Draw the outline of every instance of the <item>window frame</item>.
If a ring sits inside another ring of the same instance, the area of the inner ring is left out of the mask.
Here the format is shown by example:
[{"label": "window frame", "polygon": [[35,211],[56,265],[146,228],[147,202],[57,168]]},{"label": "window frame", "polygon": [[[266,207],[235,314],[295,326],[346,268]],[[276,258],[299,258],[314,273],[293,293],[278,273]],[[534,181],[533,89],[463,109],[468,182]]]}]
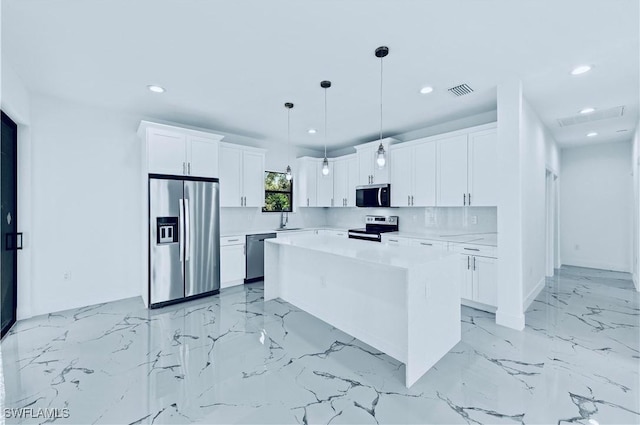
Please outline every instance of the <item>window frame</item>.
[{"label": "window frame", "polygon": [[[265,205],[261,209],[261,213],[280,213],[284,212],[289,213],[293,212],[294,196],[293,190],[294,186],[293,181],[293,177],[290,181],[290,190],[268,190],[266,187],[266,178],[268,173],[279,174],[286,178],[286,172],[264,170],[264,176],[265,184],[264,193]],[[266,204],[266,200],[269,194],[278,194],[278,193],[290,195],[290,204],[288,210],[283,210],[273,211],[265,210]]]}]

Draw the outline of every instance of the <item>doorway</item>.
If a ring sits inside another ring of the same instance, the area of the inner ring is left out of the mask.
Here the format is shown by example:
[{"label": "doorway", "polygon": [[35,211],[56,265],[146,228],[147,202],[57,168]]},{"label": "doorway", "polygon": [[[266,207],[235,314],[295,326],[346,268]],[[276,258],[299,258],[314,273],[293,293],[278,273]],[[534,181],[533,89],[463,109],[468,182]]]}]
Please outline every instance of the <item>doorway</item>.
[{"label": "doorway", "polygon": [[555,268],[559,268],[559,234],[558,230],[559,226],[558,201],[558,176],[554,174],[551,170],[546,169],[545,192],[545,206],[546,246],[545,275],[552,278]]},{"label": "doorway", "polygon": [[1,111],[0,175],[0,318],[1,330],[0,337],[4,337],[16,320],[17,306],[17,251],[22,245],[22,234],[17,233],[17,124]]}]

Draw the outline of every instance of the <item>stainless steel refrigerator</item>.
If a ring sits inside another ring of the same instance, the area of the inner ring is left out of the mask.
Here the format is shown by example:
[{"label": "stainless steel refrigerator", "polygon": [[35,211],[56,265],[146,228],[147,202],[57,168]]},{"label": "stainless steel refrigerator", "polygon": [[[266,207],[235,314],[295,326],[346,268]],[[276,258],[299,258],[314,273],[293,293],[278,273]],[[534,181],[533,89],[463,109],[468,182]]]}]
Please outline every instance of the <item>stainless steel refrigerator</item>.
[{"label": "stainless steel refrigerator", "polygon": [[150,175],[149,182],[149,293],[150,307],[154,308],[188,299],[215,294],[220,290],[220,246],[219,223],[219,179],[182,177],[158,175]]}]

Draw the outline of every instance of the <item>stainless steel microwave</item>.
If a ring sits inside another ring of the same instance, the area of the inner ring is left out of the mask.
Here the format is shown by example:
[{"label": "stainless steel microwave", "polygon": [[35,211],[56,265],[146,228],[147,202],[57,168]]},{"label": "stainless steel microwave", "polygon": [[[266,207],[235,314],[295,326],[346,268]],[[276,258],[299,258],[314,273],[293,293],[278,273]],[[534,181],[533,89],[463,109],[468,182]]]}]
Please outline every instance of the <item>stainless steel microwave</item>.
[{"label": "stainless steel microwave", "polygon": [[356,207],[391,207],[391,199],[390,184],[374,184],[372,185],[364,185],[356,187]]}]

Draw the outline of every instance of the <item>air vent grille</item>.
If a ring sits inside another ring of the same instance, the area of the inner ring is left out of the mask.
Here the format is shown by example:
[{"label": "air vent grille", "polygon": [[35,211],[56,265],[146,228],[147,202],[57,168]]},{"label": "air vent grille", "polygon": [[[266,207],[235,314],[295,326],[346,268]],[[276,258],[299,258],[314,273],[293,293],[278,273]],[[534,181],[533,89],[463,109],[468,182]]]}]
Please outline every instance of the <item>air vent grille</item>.
[{"label": "air vent grille", "polygon": [[624,106],[620,106],[612,108],[597,111],[587,114],[582,114],[570,117],[562,118],[557,120],[560,127],[564,127],[582,124],[589,123],[602,120],[622,117],[624,113]]},{"label": "air vent grille", "polygon": [[457,96],[461,96],[469,94],[473,92],[473,89],[466,84],[462,84],[454,87],[449,88],[448,91],[454,95]]}]

